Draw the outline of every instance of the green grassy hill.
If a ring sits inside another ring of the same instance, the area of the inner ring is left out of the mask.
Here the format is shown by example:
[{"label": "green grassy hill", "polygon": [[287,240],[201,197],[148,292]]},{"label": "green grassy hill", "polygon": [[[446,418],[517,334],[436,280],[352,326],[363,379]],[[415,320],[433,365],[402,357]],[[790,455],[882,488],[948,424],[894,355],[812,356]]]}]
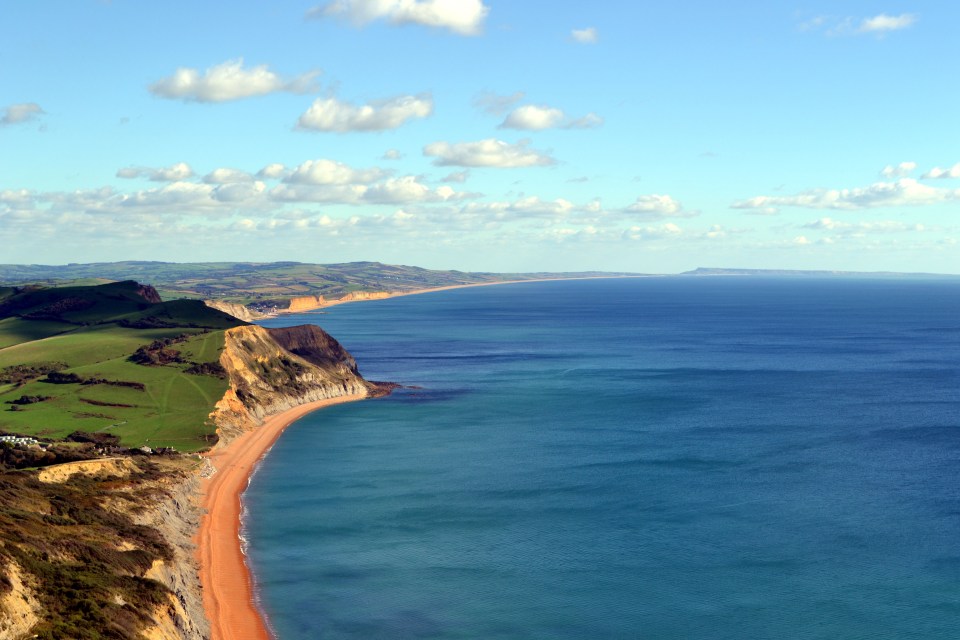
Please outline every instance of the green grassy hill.
[{"label": "green grassy hill", "polygon": [[116,434],[124,446],[173,447],[181,451],[194,451],[207,447],[215,430],[206,417],[229,386],[216,364],[224,343],[224,330],[245,323],[192,299],[163,302],[155,290],[130,280],[100,285],[0,290],[0,431],[61,438],[75,431]]}]

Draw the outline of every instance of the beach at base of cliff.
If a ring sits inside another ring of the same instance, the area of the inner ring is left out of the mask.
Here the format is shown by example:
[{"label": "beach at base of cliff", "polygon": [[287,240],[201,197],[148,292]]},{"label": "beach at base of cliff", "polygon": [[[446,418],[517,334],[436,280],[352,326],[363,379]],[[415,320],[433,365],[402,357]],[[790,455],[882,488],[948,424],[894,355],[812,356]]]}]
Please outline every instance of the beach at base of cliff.
[{"label": "beach at base of cliff", "polygon": [[211,640],[270,640],[272,636],[256,604],[253,581],[242,550],[240,537],[241,517],[241,497],[258,462],[288,426],[308,413],[333,405],[365,399],[367,394],[355,394],[304,404],[266,418],[262,425],[239,436],[222,447],[216,447],[207,457],[217,471],[202,483],[202,504],[206,512],[202,518],[198,534],[196,555],[200,568],[200,579],[203,590],[203,604],[211,625]]}]

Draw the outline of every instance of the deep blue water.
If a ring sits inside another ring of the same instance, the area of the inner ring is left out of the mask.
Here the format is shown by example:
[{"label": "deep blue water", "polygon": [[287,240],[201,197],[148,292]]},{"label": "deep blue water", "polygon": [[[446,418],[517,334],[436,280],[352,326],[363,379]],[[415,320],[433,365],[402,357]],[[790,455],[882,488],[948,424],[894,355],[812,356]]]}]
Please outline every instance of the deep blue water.
[{"label": "deep blue water", "polygon": [[716,277],[538,283],[460,290],[351,305],[269,321],[269,325],[316,322],[354,353],[366,377],[415,385],[388,398],[335,407],[309,416],[289,428],[266,458],[247,493],[249,551],[265,609],[281,640],[329,638],[652,638],[960,638],[960,281],[732,278]]}]

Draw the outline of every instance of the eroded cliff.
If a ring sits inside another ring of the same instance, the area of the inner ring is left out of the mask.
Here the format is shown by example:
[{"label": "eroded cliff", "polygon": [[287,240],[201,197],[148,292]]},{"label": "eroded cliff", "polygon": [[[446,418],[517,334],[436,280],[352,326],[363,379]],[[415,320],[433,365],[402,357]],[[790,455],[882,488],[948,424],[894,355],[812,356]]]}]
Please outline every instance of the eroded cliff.
[{"label": "eroded cliff", "polygon": [[264,315],[238,303],[233,303],[220,300],[203,300],[207,306],[218,310],[228,314],[240,320],[247,322],[252,322],[265,316]]},{"label": "eroded cliff", "polygon": [[220,401],[212,417],[221,437],[227,437],[260,424],[265,416],[313,401],[355,394],[366,395],[379,390],[378,386],[363,379],[352,356],[331,336],[315,325],[272,329],[251,325],[228,330],[220,362],[226,371],[230,382],[230,389]]}]

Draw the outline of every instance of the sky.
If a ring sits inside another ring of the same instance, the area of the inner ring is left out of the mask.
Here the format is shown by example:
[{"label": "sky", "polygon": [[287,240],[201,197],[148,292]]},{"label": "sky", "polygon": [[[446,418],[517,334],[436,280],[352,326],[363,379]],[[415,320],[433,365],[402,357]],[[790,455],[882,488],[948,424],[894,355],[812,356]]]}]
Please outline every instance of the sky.
[{"label": "sky", "polygon": [[120,260],[345,262],[362,260],[472,271],[621,271],[667,273],[711,267],[960,273],[960,129],[956,121],[960,88],[954,73],[960,4],[938,1],[596,2],[565,0],[400,0],[141,2],[129,0],[37,0],[4,5],[0,43],[0,263],[55,264]]}]

